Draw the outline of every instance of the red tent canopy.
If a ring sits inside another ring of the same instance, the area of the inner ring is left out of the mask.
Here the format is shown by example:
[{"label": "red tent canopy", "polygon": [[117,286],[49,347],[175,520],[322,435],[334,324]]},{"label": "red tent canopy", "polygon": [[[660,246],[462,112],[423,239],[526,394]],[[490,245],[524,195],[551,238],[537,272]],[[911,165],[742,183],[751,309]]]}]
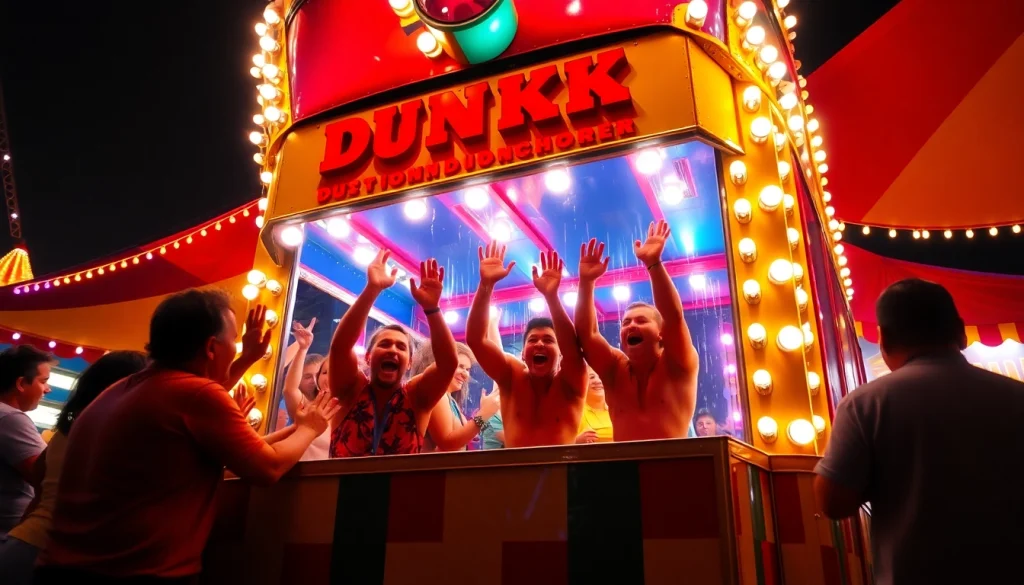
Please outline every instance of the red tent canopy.
[{"label": "red tent canopy", "polygon": [[851,303],[858,334],[869,341],[877,343],[877,323],[875,315],[875,301],[886,287],[900,280],[911,278],[918,278],[943,285],[952,295],[967,326],[968,343],[978,341],[987,346],[997,346],[1008,339],[1020,342],[1024,339],[1024,277],[982,273],[942,268],[885,258],[846,243],[845,254],[855,278],[856,293]]},{"label": "red tent canopy", "polygon": [[1014,177],[1024,145],[1024,110],[1018,101],[1024,65],[1024,0],[903,0],[810,76],[808,86],[828,149],[829,183],[837,218],[851,223],[900,228],[971,228],[1024,223],[1024,209]]},{"label": "red tent canopy", "polygon": [[[29,343],[64,357],[79,356],[91,361],[111,349],[143,349],[148,335],[148,321],[153,309],[167,295],[193,287],[218,286],[237,293],[253,263],[259,232],[254,220],[258,215],[257,202],[253,201],[192,228],[140,247],[78,267],[11,287],[0,288],[0,342]],[[243,308],[244,300],[237,294],[239,308]]]}]

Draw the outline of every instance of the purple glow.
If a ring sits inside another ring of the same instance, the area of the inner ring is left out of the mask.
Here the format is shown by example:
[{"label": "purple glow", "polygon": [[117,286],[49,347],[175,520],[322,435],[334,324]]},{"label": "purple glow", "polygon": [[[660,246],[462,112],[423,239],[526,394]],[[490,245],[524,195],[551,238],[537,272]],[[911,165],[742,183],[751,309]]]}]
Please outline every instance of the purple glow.
[{"label": "purple glow", "polygon": [[740,412],[735,410],[732,414],[732,418],[735,422],[739,422],[742,420],[742,416]]},{"label": "purple glow", "polygon": [[736,365],[734,364],[728,364],[725,369],[726,373],[729,374],[735,374],[736,372]]},{"label": "purple glow", "polygon": [[14,290],[14,294],[21,294],[21,289],[19,288],[15,288]]},{"label": "purple glow", "polygon": [[730,346],[734,344],[734,340],[733,336],[729,333],[722,333],[720,339],[722,344],[725,345]]}]

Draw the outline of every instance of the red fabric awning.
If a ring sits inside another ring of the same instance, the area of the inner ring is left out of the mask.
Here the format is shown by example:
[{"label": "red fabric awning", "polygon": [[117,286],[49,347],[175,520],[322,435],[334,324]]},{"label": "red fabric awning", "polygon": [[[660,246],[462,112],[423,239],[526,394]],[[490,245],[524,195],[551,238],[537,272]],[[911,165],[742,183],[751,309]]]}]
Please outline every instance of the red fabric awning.
[{"label": "red fabric awning", "polygon": [[918,278],[943,285],[950,292],[967,327],[968,343],[978,341],[985,345],[995,347],[1008,339],[1020,342],[1024,339],[1024,277],[982,273],[949,269],[886,258],[845,243],[845,252],[854,282],[855,294],[851,304],[859,335],[876,344],[878,339],[875,302],[884,289],[897,281],[909,278]]},{"label": "red fabric awning", "polygon": [[1024,223],[1024,209],[1017,189],[1008,187],[1007,176],[1018,166],[1019,153],[1024,149],[1024,110],[1018,103],[1024,65],[1024,0],[903,0],[809,77],[808,88],[828,154],[828,190],[833,193],[837,218],[851,223],[900,228],[956,229]]}]

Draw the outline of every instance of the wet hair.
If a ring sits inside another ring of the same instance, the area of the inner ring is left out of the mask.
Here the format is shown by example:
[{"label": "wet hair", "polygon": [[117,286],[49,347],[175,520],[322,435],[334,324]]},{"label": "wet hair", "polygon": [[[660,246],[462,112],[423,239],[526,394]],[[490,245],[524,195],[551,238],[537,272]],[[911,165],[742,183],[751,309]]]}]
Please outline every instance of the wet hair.
[{"label": "wet hair", "polygon": [[636,301],[628,305],[625,310],[627,312],[632,309],[641,308],[646,308],[652,310],[654,315],[654,320],[660,328],[663,326],[663,317],[658,309],[652,304],[640,301]]},{"label": "wet hair", "polygon": [[524,346],[531,330],[546,328],[554,329],[553,321],[549,318],[543,317],[537,317],[529,320],[523,334],[523,340]]},{"label": "wet hair", "polygon": [[209,289],[202,290],[191,289],[168,297],[161,302],[154,312],[150,324],[150,339],[146,347],[152,360],[160,365],[170,367],[180,367],[201,354],[210,338],[219,336],[225,333],[226,324],[223,313],[231,308],[230,299],[224,291]]},{"label": "wet hair", "polygon": [[0,352],[0,394],[5,394],[14,390],[19,379],[24,378],[32,381],[38,374],[40,364],[55,364],[56,360],[50,353],[39,350],[29,345],[19,345]]},{"label": "wet hair", "polygon": [[372,334],[366,347],[367,352],[371,351],[375,346],[380,335],[385,331],[394,331],[399,332],[406,336],[408,343],[407,345],[410,358],[412,353],[412,337],[405,328],[397,324],[388,324],[380,327]]},{"label": "wet hair", "polygon": [[[429,341],[421,344],[417,349],[412,360],[409,371],[410,376],[415,376],[421,374],[432,364],[436,361],[432,347]],[[470,360],[471,364],[476,364],[475,356],[469,347],[465,344],[460,342],[456,342],[456,354],[465,356]]]},{"label": "wet hair", "polygon": [[319,354],[308,354],[305,358],[303,364],[303,368],[312,365],[319,365],[326,360],[326,356]]},{"label": "wet hair", "polygon": [[889,351],[896,349],[908,349],[954,345],[964,350],[964,323],[958,312],[953,298],[945,288],[938,284],[918,279],[905,279],[891,285],[882,292],[876,303],[876,318],[882,335],[881,344]]},{"label": "wet hair", "polygon": [[717,425],[717,421],[712,413],[706,408],[701,408],[696,414],[693,419],[694,422],[698,421],[700,418],[705,417],[711,418]]},{"label": "wet hair", "polygon": [[67,401],[58,416],[55,430],[67,436],[76,417],[103,391],[115,383],[144,369],[148,363],[145,353],[134,351],[115,351],[106,354],[86,369],[77,380]]}]

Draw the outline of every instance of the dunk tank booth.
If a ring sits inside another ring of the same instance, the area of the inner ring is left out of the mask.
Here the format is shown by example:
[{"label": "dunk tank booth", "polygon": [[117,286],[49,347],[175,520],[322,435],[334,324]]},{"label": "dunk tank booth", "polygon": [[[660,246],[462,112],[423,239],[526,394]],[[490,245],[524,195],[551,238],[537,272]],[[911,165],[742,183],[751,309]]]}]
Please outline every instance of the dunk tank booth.
[{"label": "dunk tank booth", "polygon": [[[365,331],[398,322],[422,339],[426,321],[409,294],[408,279],[431,256],[446,268],[445,319],[460,340],[478,277],[477,248],[493,239],[503,243],[518,267],[496,289],[493,300],[505,350],[517,354],[525,322],[546,312],[527,274],[541,252],[554,249],[567,260],[561,300],[573,312],[580,244],[593,236],[607,242],[611,263],[595,294],[601,333],[617,346],[621,313],[631,301],[652,301],[646,273],[631,251],[652,220],[667,220],[673,235],[663,259],[682,298],[686,320],[701,359],[696,407],[717,419],[721,437],[493,450],[307,462],[270,489],[229,480],[205,566],[208,581],[379,583],[667,583],[690,577],[713,583],[864,583],[869,568],[859,522],[830,522],[815,515],[810,473],[827,440],[833,404],[863,378],[847,297],[853,293],[837,276],[842,252],[821,187],[826,169],[818,130],[801,93],[782,7],[755,3],[589,2],[395,2],[302,2],[268,5],[252,75],[258,77],[261,127],[251,135],[269,195],[253,271],[242,294],[282,315],[270,351],[246,376],[260,398],[254,420],[263,432],[277,425],[288,323],[318,319],[312,351],[325,354],[333,327],[365,283],[365,267],[380,248],[388,248],[400,282],[380,296]],[[476,369],[463,405],[469,413],[490,380]]]}]

